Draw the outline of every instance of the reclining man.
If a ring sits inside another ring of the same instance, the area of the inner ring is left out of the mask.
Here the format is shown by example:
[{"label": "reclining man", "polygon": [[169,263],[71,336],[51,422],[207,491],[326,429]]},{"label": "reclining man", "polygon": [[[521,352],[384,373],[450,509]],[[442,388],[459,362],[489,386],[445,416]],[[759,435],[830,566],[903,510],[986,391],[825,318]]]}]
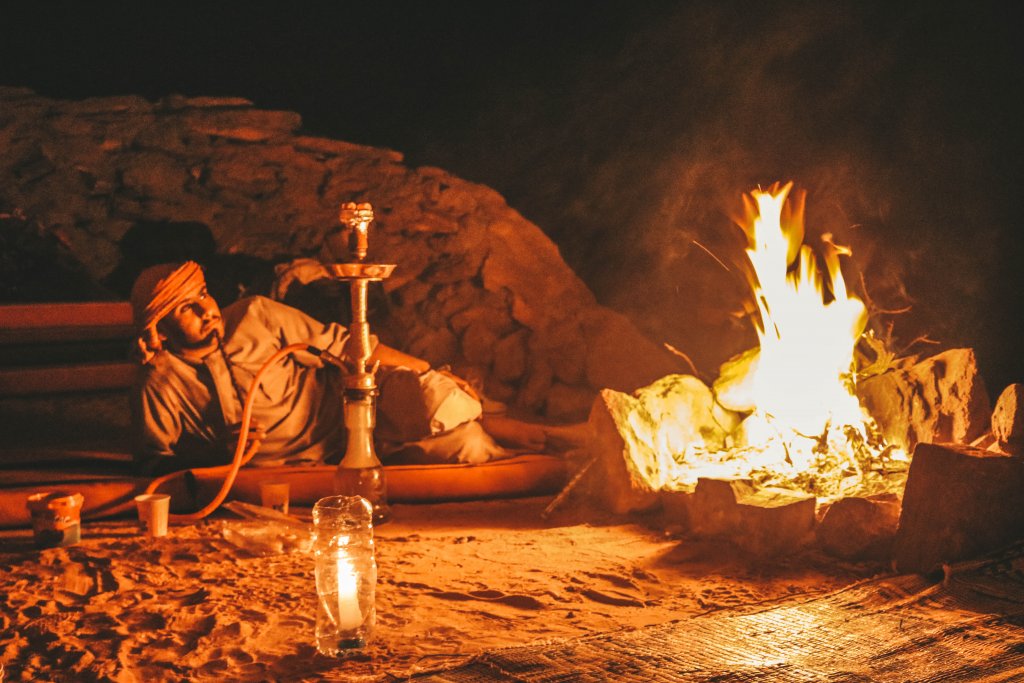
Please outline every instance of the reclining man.
[{"label": "reclining man", "polygon": [[[176,469],[226,464],[234,453],[243,407],[255,374],[272,355],[288,344],[304,343],[338,357],[343,355],[348,330],[336,323],[324,324],[298,310],[261,296],[243,298],[222,310],[207,291],[203,271],[195,262],[151,266],[136,279],[131,298],[142,364],[133,398],[133,423],[138,441],[135,448],[137,470],[146,476]],[[386,463],[391,455],[404,455],[407,462],[483,462],[506,454],[481,423],[481,403],[469,385],[452,375],[432,370],[427,362],[381,344],[375,338],[371,362],[380,361],[377,383],[380,389],[375,437],[378,453]],[[346,445],[342,396],[342,372],[312,353],[298,352],[270,366],[256,391],[249,438],[261,442],[251,465],[318,464],[338,462]],[[506,419],[491,430],[511,446],[537,450],[544,446],[547,432],[540,426]]]}]

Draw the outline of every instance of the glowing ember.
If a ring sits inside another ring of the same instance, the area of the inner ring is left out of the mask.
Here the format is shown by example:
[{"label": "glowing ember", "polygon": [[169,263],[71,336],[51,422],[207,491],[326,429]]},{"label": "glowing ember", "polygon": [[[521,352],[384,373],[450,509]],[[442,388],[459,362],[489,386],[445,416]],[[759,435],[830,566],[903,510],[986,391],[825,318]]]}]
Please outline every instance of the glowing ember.
[{"label": "glowing ember", "polygon": [[761,346],[727,362],[712,389],[690,376],[669,376],[638,392],[619,406],[620,426],[634,470],[655,490],[687,488],[700,477],[748,477],[763,485],[781,485],[825,496],[885,488],[885,471],[905,468],[903,454],[884,444],[873,421],[862,408],[854,392],[854,350],[868,319],[863,301],[847,292],[838,257],[850,254],[825,236],[827,275],[823,276],[810,247],[803,244],[803,196],[788,197],[793,183],[744,196],[746,215],[741,225],[747,235],[751,282],[759,316],[756,326]]}]

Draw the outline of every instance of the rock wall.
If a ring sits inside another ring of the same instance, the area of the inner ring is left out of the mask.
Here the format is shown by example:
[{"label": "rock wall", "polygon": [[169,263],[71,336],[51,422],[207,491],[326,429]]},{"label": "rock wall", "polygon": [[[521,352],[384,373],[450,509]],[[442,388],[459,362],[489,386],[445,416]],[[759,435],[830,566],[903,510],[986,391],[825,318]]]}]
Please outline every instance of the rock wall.
[{"label": "rock wall", "polygon": [[0,88],[0,211],[21,210],[66,244],[96,279],[114,270],[121,256],[117,241],[139,221],[196,221],[210,226],[220,251],[275,260],[311,256],[330,262],[344,258],[336,209],[342,201],[369,201],[377,216],[372,228],[371,257],[399,264],[394,276],[383,284],[386,311],[381,322],[390,342],[436,364],[447,364],[480,382],[491,397],[554,419],[584,418],[598,389],[632,390],[680,367],[674,358],[641,334],[626,318],[596,304],[594,296],[564,262],[554,244],[491,189],[462,180],[438,168],[409,168],[398,152],[303,135],[298,113],[260,110],[244,99],[169,96],[155,103],[133,96],[73,101],[51,100],[24,88]]}]

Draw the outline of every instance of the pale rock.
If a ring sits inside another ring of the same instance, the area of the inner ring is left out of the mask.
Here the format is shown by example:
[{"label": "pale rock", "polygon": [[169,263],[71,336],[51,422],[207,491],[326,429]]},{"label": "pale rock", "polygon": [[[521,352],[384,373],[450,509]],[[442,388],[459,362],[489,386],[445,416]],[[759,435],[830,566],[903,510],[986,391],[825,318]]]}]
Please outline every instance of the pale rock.
[{"label": "pale rock", "polygon": [[752,391],[752,385],[756,371],[760,353],[759,347],[754,347],[729,359],[720,366],[718,376],[713,383],[712,388],[720,404],[730,410],[738,412],[750,412],[756,407]]},{"label": "pale rock", "polygon": [[1024,384],[1011,384],[1002,392],[997,401],[991,419],[992,434],[996,440],[999,448],[1004,452],[1017,455],[1024,453]]},{"label": "pale rock", "polygon": [[[601,470],[609,477],[618,471],[623,481],[606,483],[618,508],[638,509],[634,505],[648,505],[670,482],[675,489],[678,485],[667,472],[661,471],[662,458],[684,452],[689,444],[700,442],[713,448],[723,443],[727,435],[722,426],[731,424],[727,414],[716,404],[709,388],[698,378],[685,375],[668,375],[630,395],[608,389],[602,390],[593,403],[589,420],[597,425],[596,433],[613,442],[607,450],[603,444],[595,444],[592,448],[607,458],[617,457],[624,461],[620,464],[606,463]],[[625,489],[635,489],[637,496],[629,495]]]},{"label": "pale rock", "polygon": [[972,349],[951,349],[921,361],[908,369],[890,371],[863,381],[857,386],[857,393],[865,407],[878,424],[888,443],[898,445],[909,453],[919,443],[935,443],[944,442],[969,443],[989,430],[990,422],[990,409],[988,396]]},{"label": "pale rock", "polygon": [[609,390],[602,390],[594,401],[588,420],[592,438],[586,449],[596,461],[588,474],[587,490],[590,496],[596,499],[610,512],[617,515],[649,510],[659,503],[659,494],[648,484],[643,475],[636,467],[616,417],[630,410],[633,399],[625,394]]}]

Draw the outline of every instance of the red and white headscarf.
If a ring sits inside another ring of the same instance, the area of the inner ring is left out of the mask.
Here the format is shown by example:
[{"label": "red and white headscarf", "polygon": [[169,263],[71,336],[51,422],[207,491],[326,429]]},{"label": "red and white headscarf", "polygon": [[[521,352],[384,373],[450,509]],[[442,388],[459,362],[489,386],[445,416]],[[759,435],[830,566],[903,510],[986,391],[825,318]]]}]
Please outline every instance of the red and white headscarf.
[{"label": "red and white headscarf", "polygon": [[162,264],[148,268],[140,274],[133,286],[131,296],[133,319],[138,335],[137,344],[141,362],[148,365],[162,348],[162,342],[156,328],[158,323],[178,305],[192,297],[197,290],[205,286],[205,280],[201,267],[195,262],[189,261],[182,264]]}]

